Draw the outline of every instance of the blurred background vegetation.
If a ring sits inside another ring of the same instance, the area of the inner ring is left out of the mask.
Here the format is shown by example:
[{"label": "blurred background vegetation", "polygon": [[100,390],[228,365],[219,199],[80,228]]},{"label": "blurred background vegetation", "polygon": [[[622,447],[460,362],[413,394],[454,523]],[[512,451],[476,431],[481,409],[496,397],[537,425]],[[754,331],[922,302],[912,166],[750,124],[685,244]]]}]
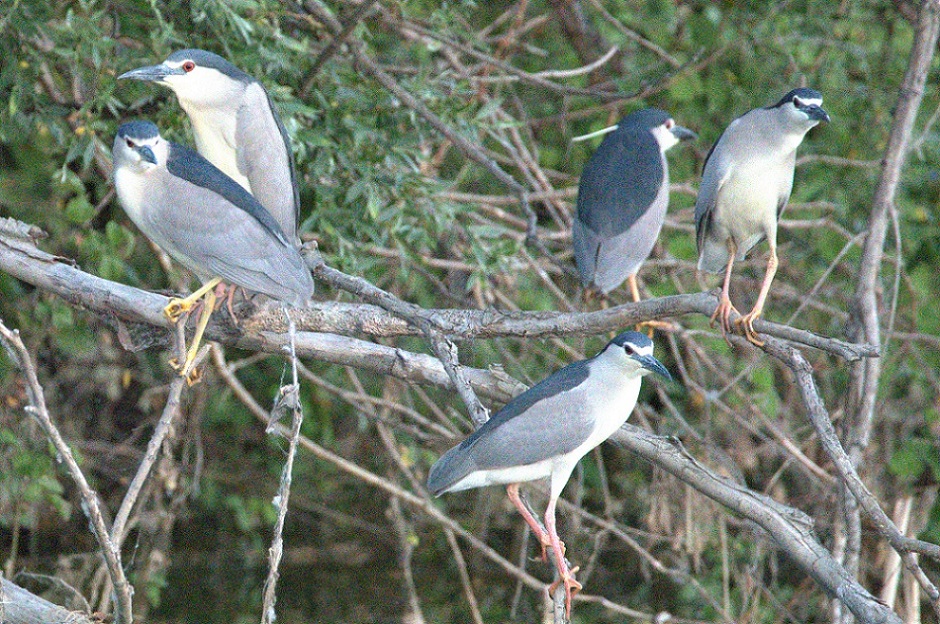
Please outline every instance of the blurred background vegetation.
[{"label": "blurred background vegetation", "polygon": [[[109,178],[109,152],[115,129],[124,119],[149,118],[172,140],[192,144],[188,122],[169,90],[114,78],[187,46],[216,51],[265,83],[293,140],[301,184],[303,235],[316,239],[327,263],[426,307],[581,309],[568,239],[579,172],[598,142],[568,142],[644,105],[664,108],[701,138],[671,151],[672,205],[660,244],[640,276],[647,296],[694,292],[717,284],[696,274],[692,208],[704,155],[731,119],[804,84],[820,90],[834,122],[811,131],[801,150],[794,192],[779,239],[782,261],[766,316],[823,334],[842,337],[873,190],[913,35],[904,2],[545,0],[510,2],[375,1],[341,48],[312,71],[332,32],[299,3],[260,0],[2,1],[0,24],[0,214],[37,225],[50,234],[41,246],[102,277],[150,290],[186,290],[192,282],[180,267],[166,265],[118,207]],[[824,594],[748,526],[666,475],[617,449],[608,447],[587,457],[565,495],[595,517],[611,519],[635,544],[570,512],[561,513],[570,558],[581,565],[586,590],[647,614],[665,610],[681,618],[715,621],[717,604],[737,622],[825,621],[829,606]],[[206,381],[186,393],[184,413],[125,549],[139,613],[150,621],[256,621],[284,442],[273,438],[211,370]],[[940,143],[936,126],[940,101],[933,72],[899,195],[883,275],[884,374],[873,436],[860,471],[889,513],[908,500],[912,533],[940,540],[940,510],[932,506],[940,476],[940,282]],[[787,374],[766,356],[750,348],[729,348],[704,318],[686,317],[656,339],[659,355],[683,382],[666,387],[648,383],[633,421],[655,432],[680,435],[696,458],[811,515],[825,544],[837,548],[842,529],[828,468]],[[281,621],[401,621],[409,611],[399,558],[408,548],[423,612],[430,622],[469,621],[456,564],[440,527],[322,461],[302,455],[296,471],[278,607]],[[160,411],[171,372],[160,349],[129,353],[119,346],[113,324],[0,273],[0,319],[20,330],[37,359],[51,410],[112,510],[125,489]],[[302,383],[307,437],[410,490],[440,453],[471,427],[454,394],[310,361]],[[37,424],[23,413],[24,388],[0,353],[0,562],[8,576],[22,571],[61,577],[91,600],[101,599],[102,577],[86,521]],[[525,243],[525,214],[509,190],[357,66],[349,46],[360,48],[459,134],[481,148],[530,191],[549,257]],[[498,365],[527,384],[601,346],[607,336],[588,339],[482,340],[460,346],[463,362],[483,367]],[[445,497],[438,505],[510,560],[519,560],[524,528],[498,487]],[[485,620],[536,619],[542,600],[467,547],[463,549]],[[227,357],[254,398],[267,407],[285,376],[284,361],[230,350]],[[836,358],[809,351],[830,412],[838,418],[844,409],[849,367]],[[760,247],[733,280],[732,297],[743,311],[762,273],[766,247]],[[865,538],[860,577],[877,592],[886,551],[881,541]],[[541,72],[578,69],[615,47],[613,57],[594,71],[553,78],[553,89],[527,79]],[[623,616],[598,605],[578,604],[575,621],[622,621]],[[344,24],[362,7],[354,1],[324,5]],[[426,352],[422,340],[406,339],[388,343]],[[349,298],[318,286],[318,299]],[[796,446],[819,472],[794,459]],[[656,571],[650,556],[674,573]]]}]

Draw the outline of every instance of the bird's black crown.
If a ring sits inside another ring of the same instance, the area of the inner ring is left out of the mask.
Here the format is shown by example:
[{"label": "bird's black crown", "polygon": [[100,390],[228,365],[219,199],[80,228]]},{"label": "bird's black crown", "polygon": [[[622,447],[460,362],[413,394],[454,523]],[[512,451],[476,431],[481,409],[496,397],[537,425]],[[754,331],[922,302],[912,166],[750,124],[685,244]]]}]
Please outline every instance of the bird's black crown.
[{"label": "bird's black crown", "polygon": [[254,82],[253,78],[222,57],[214,53],[199,49],[184,49],[172,53],[167,59],[167,61],[174,62],[181,62],[187,60],[193,61],[197,66],[215,69],[224,74],[236,80],[243,82]]},{"label": "bird's black crown", "polygon": [[611,340],[610,344],[616,345],[622,347],[626,344],[630,344],[637,348],[651,347],[653,344],[651,339],[645,334],[634,331],[627,331],[620,334]]},{"label": "bird's black crown", "polygon": [[123,138],[142,139],[151,139],[159,136],[159,131],[156,125],[149,121],[143,120],[137,120],[124,123],[118,128],[117,135]]},{"label": "bird's black crown", "polygon": [[809,88],[804,87],[794,89],[789,92],[778,102],[771,108],[778,108],[794,100],[794,98],[799,98],[805,100],[811,99],[822,100],[822,95],[819,91]]},{"label": "bird's black crown", "polygon": [[623,118],[618,125],[619,128],[625,127],[642,128],[651,129],[663,125],[671,116],[665,111],[655,108],[647,108],[632,113]]}]

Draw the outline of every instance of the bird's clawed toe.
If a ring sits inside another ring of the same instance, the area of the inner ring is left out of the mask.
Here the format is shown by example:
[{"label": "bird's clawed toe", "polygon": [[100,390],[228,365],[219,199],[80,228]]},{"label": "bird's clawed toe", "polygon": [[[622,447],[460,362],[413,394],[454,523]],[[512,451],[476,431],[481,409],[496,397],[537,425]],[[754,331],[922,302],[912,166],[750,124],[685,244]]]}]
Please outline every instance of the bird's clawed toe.
[{"label": "bird's clawed toe", "polygon": [[566,599],[566,611],[569,619],[571,615],[571,604],[573,596],[582,589],[582,585],[576,580],[575,575],[579,570],[579,565],[563,571],[559,571],[560,575],[558,579],[551,584],[547,590],[551,597],[560,584],[564,584]]},{"label": "bird's clawed toe", "polygon": [[738,318],[734,321],[734,325],[738,327],[747,340],[758,347],[764,347],[764,342],[758,338],[758,334],[753,327],[753,322],[759,315],[752,312]]},{"label": "bird's clawed toe", "polygon": [[719,303],[710,319],[710,326],[714,327],[716,320],[719,324],[725,341],[728,342],[727,333],[734,333],[733,325],[731,318],[732,313],[739,315],[739,313],[728,298],[722,297]]}]

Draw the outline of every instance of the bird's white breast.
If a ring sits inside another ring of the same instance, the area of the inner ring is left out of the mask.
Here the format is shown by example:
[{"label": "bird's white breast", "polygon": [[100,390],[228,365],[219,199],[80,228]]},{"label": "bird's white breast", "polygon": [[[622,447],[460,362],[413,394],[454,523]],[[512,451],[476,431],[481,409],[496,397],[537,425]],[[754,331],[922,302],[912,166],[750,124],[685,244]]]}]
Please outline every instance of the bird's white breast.
[{"label": "bird's white breast", "polygon": [[115,189],[121,204],[131,220],[149,237],[145,208],[145,202],[146,194],[152,190],[152,184],[148,184],[148,175],[131,171],[127,168],[118,168],[114,174]]},{"label": "bird's white breast", "polygon": [[192,102],[184,102],[181,98],[180,102],[193,124],[193,131],[198,152],[205,158],[244,188],[250,192],[251,188],[248,180],[238,169],[236,149],[236,115],[212,105],[205,106]]}]

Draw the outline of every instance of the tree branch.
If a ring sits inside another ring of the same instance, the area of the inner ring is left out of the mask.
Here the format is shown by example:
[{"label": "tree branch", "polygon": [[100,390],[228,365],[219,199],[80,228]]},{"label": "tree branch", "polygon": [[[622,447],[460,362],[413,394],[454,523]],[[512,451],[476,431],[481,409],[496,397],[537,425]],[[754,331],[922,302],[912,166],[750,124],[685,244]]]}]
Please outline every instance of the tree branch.
[{"label": "tree branch", "polygon": [[[421,330],[405,319],[411,318],[428,323],[447,340],[512,337],[589,336],[618,330],[641,321],[692,314],[710,316],[717,305],[717,294],[709,292],[655,298],[588,313],[567,313],[551,311],[523,311],[427,309],[402,301],[361,279],[343,274],[316,261],[311,261],[317,279],[373,302],[378,305],[318,302],[291,314],[298,324],[300,356],[312,355],[305,348],[317,349],[319,358],[372,370],[377,368],[353,356],[362,349],[381,354],[380,370],[392,367],[396,350],[355,340],[352,349],[333,340],[311,338],[310,332],[388,337],[421,335]],[[168,301],[167,297],[99,278],[84,272],[60,258],[40,250],[31,242],[5,235],[0,230],[0,270],[60,297],[74,305],[96,311],[110,318],[162,328],[170,328],[162,312]],[[280,305],[273,303],[262,307],[236,328],[217,315],[210,322],[206,336],[222,343],[249,347],[261,341],[262,350],[274,352],[263,335],[273,332],[286,332],[286,323]],[[877,356],[877,349],[870,345],[849,343],[791,327],[758,319],[754,327],[761,333],[825,351],[850,361]],[[480,392],[479,374],[466,369],[473,390]],[[425,356],[416,356],[411,365]],[[426,368],[428,362],[422,361],[420,368]]]},{"label": "tree branch", "polygon": [[81,612],[69,610],[54,604],[36,595],[8,580],[0,577],[0,595],[3,599],[3,603],[0,607],[0,620],[5,624],[46,624],[54,622],[64,624],[99,624],[101,620],[94,620]]}]

